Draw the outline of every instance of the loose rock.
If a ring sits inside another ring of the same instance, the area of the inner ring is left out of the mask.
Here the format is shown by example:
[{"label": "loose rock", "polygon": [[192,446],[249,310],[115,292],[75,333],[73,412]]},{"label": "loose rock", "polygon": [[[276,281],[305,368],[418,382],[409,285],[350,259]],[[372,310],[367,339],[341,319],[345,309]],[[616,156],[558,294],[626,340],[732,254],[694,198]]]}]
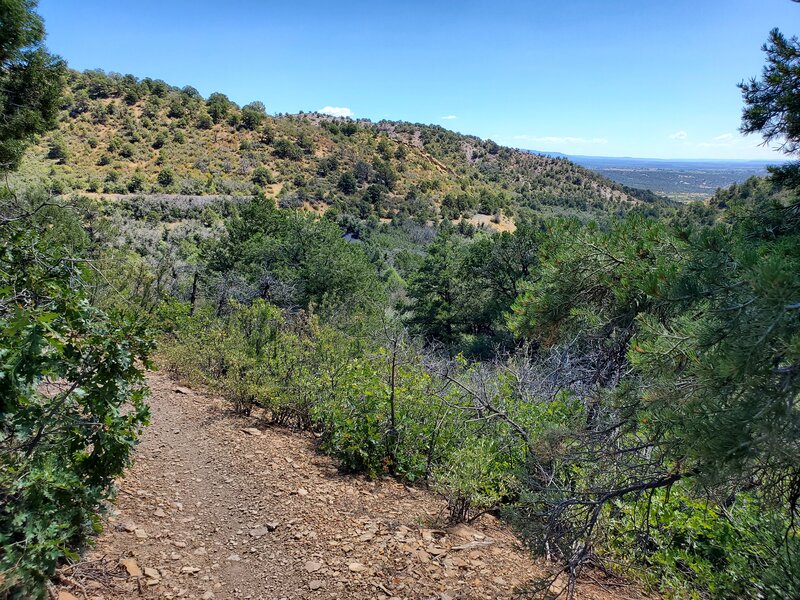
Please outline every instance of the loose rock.
[{"label": "loose rock", "polygon": [[130,577],[141,577],[143,574],[140,568],[137,563],[134,559],[124,559],[119,561],[120,565],[124,567]]},{"label": "loose rock", "polygon": [[322,567],[322,563],[314,561],[309,561],[305,563],[304,567],[307,572],[315,572],[321,569]]}]

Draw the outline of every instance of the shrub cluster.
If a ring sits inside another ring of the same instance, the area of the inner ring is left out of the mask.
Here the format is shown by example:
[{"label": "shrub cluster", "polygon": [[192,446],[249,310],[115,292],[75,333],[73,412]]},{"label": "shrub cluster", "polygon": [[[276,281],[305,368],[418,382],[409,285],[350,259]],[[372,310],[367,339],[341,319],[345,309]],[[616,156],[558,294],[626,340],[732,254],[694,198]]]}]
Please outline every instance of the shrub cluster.
[{"label": "shrub cluster", "polygon": [[45,582],[64,557],[76,558],[75,552],[100,525],[99,516],[103,503],[113,495],[114,481],[128,467],[134,443],[148,418],[142,369],[152,346],[142,326],[117,315],[112,318],[87,302],[85,278],[77,248],[82,232],[69,229],[76,222],[56,211],[41,211],[34,222],[5,206],[0,211],[0,234],[4,241],[0,262],[0,436],[0,597],[33,598],[43,595]]}]

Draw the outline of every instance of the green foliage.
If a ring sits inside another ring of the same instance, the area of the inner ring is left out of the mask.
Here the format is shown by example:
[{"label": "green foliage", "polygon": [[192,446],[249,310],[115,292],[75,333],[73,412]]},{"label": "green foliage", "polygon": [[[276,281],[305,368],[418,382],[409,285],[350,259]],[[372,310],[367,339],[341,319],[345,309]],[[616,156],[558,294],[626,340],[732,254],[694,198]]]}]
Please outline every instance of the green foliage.
[{"label": "green foliage", "polygon": [[447,233],[440,233],[429,249],[423,264],[410,283],[409,294],[415,301],[410,324],[418,329],[447,344],[451,344],[456,341],[460,326],[458,311],[463,283],[459,276],[459,264],[458,239]]},{"label": "green foliage", "polygon": [[[46,168],[65,192],[88,189],[91,181],[103,181],[113,168],[127,181],[138,168],[149,182],[155,182],[161,169],[170,168],[175,176],[175,190],[188,195],[215,194],[249,196],[253,193],[251,174],[260,165],[272,172],[283,206],[311,205],[317,210],[336,204],[338,210],[364,218],[403,218],[410,213],[421,222],[446,220],[459,217],[447,199],[468,200],[467,218],[475,211],[511,219],[525,212],[606,216],[633,208],[636,194],[566,161],[506,149],[490,154],[482,141],[434,127],[401,123],[357,123],[316,115],[267,115],[262,103],[254,102],[240,108],[221,93],[211,94],[205,102],[197,93],[156,81],[99,71],[68,72],[69,91],[57,124],[70,165],[43,162],[48,149],[40,146],[27,154],[14,185],[40,180]],[[655,201],[646,208],[654,215],[669,208],[665,202]],[[355,198],[359,185],[365,189],[373,183],[370,197]],[[96,137],[98,148],[107,148],[107,157],[85,142]],[[464,148],[474,147],[480,158],[466,158]],[[109,186],[107,192],[128,193],[126,186]],[[348,173],[357,180],[355,190]],[[493,228],[486,220],[481,227]]]},{"label": "green foliage", "polygon": [[47,156],[50,159],[57,160],[63,163],[67,162],[69,154],[68,149],[62,137],[55,137],[51,140]]},{"label": "green foliage", "polygon": [[143,173],[136,171],[131,177],[127,185],[128,191],[133,193],[141,191],[143,189],[146,182]]},{"label": "green foliage", "polygon": [[[244,277],[252,287],[254,296],[269,299],[275,293],[274,278],[281,283],[288,296],[281,300],[288,304],[295,303],[302,307],[316,306],[322,312],[328,314],[350,315],[359,320],[370,316],[382,294],[375,270],[361,248],[344,240],[340,229],[330,220],[321,220],[296,212],[278,210],[272,200],[258,198],[243,205],[238,215],[228,221],[226,235],[217,243],[209,244],[207,251],[210,270],[224,276],[235,273]],[[229,294],[229,290],[222,289],[221,298]]]},{"label": "green foliage", "polygon": [[545,237],[541,260],[542,267],[535,282],[530,283],[516,301],[509,319],[511,330],[520,336],[535,337],[548,346],[560,343],[577,336],[586,349],[590,345],[598,349],[597,367],[599,378],[611,378],[624,362],[628,344],[637,327],[637,315],[648,311],[657,316],[667,310],[660,297],[665,282],[673,277],[683,263],[681,242],[669,233],[663,224],[633,215],[624,220],[613,223],[607,232],[591,224],[585,228],[575,221],[555,223]]},{"label": "green foliage", "polygon": [[256,184],[262,186],[270,184],[275,183],[274,177],[266,167],[260,166],[253,170],[252,181]]},{"label": "green foliage", "polygon": [[433,467],[453,443],[459,424],[453,413],[435,393],[435,379],[415,362],[420,359],[413,349],[393,339],[389,345],[348,361],[339,373],[340,393],[327,395],[316,405],[314,413],[323,429],[322,448],[337,457],[345,469],[365,472],[373,476],[388,472],[411,481],[429,477]]},{"label": "green foliage", "polygon": [[510,342],[505,323],[506,315],[523,288],[523,284],[537,273],[539,232],[535,224],[521,223],[516,232],[484,235],[469,243],[449,228],[444,228],[429,247],[422,265],[411,277],[408,294],[414,302],[405,307],[409,313],[409,324],[421,334],[449,345],[461,346],[472,354],[490,354],[498,346]]},{"label": "green foliage", "polygon": [[169,187],[174,181],[174,174],[172,170],[168,168],[165,168],[160,171],[158,175],[158,183],[163,187]]},{"label": "green foliage", "polygon": [[[705,499],[697,500],[686,490],[677,486],[668,491],[658,491],[631,502],[617,502],[612,510],[611,522],[605,551],[627,563],[633,572],[644,579],[647,585],[670,597],[702,598],[770,598],[776,600],[794,596],[800,583],[794,566],[800,555],[800,542],[794,537],[784,538],[788,524],[771,513],[763,511],[752,497],[742,493],[730,506],[720,506]],[[704,594],[698,593],[698,581],[708,591]]]},{"label": "green foliage", "polygon": [[456,522],[470,521],[490,510],[497,509],[510,493],[513,485],[513,477],[509,471],[504,453],[491,438],[480,437],[464,440],[459,448],[455,449],[433,473],[433,488],[447,497],[450,520]]},{"label": "green foliage", "polygon": [[355,178],[353,174],[349,172],[344,172],[340,177],[337,183],[338,189],[343,193],[347,195],[351,195],[355,193],[357,189],[357,183]]},{"label": "green foliage", "polygon": [[141,327],[121,316],[110,317],[87,302],[80,263],[75,261],[76,238],[59,212],[40,213],[36,221],[4,208],[1,227],[4,243],[0,274],[0,406],[2,437],[0,444],[0,580],[0,593],[16,597],[43,597],[45,582],[61,559],[73,556],[88,534],[99,528],[98,511],[113,492],[114,479],[123,473],[140,430],[148,418],[141,364],[146,366],[151,345]]},{"label": "green foliage", "polygon": [[166,344],[162,355],[170,369],[184,376],[198,377],[225,394],[239,411],[247,412],[260,407],[274,423],[319,430],[322,449],[336,457],[344,470],[359,471],[375,476],[388,472],[413,480],[426,476],[453,438],[455,432],[448,417],[452,412],[434,398],[431,377],[413,362],[413,350],[396,345],[366,353],[359,340],[320,323],[315,316],[290,315],[259,299],[250,306],[233,305],[231,312],[219,319],[198,317],[182,320],[173,343]]},{"label": "green foliage", "polygon": [[197,127],[201,129],[211,129],[213,125],[213,120],[210,115],[206,112],[201,112],[197,120]]},{"label": "green foliage", "polygon": [[65,66],[62,60],[48,53],[43,46],[44,28],[41,17],[33,11],[37,3],[32,0],[8,0],[0,4],[0,21],[2,28],[0,39],[0,123],[0,171],[8,171],[17,168],[26,148],[36,136],[50,129],[55,125],[64,82]]},{"label": "green foliage", "polygon": [[245,129],[254,130],[260,126],[266,115],[265,108],[261,102],[254,102],[243,106],[241,113],[241,124]]},{"label": "green foliage", "polygon": [[379,160],[374,163],[374,173],[376,181],[378,182],[390,190],[394,188],[398,178],[397,173],[389,161],[381,161]]},{"label": "green foliage", "polygon": [[[665,324],[649,316],[642,318],[642,333],[637,337],[629,358],[651,384],[646,397],[657,419],[681,437],[680,457],[693,463],[699,475],[712,485],[724,484],[732,478],[744,482],[757,477],[766,487],[763,493],[785,503],[800,487],[796,469],[800,466],[800,454],[794,446],[800,436],[796,399],[800,393],[800,382],[795,374],[800,364],[800,321],[797,316],[797,300],[800,296],[800,233],[799,204],[796,198],[789,204],[760,204],[736,207],[734,229],[722,226],[702,231],[690,238],[688,260],[682,273],[671,282],[670,298],[682,309],[679,317]],[[683,388],[679,395],[674,388],[679,380]]]},{"label": "green foliage", "polygon": [[295,143],[285,139],[280,139],[275,144],[274,154],[279,158],[293,160],[300,160],[303,154],[302,149]]},{"label": "green foliage", "polygon": [[227,97],[225,94],[215,92],[210,95],[206,103],[209,115],[210,115],[214,123],[222,123],[235,106]]},{"label": "green foliage", "polygon": [[[799,455],[796,451],[798,380],[793,376],[800,361],[796,343],[800,333],[794,307],[800,294],[797,201],[795,196],[782,201],[770,196],[742,203],[731,197],[727,224],[676,232],[633,215],[606,230],[569,223],[551,230],[542,249],[540,275],[517,300],[509,323],[518,336],[534,337],[542,347],[557,349],[566,345],[582,359],[575,366],[577,379],[590,383],[581,426],[560,433],[556,469],[551,456],[539,456],[530,469],[525,502],[533,513],[558,514],[558,525],[547,524],[544,534],[569,545],[562,550],[569,555],[578,544],[616,544],[620,554],[625,546],[603,506],[614,501],[625,510],[638,495],[684,483],[690,507],[692,494],[709,489],[717,499],[751,498],[769,523],[782,523],[787,536],[782,552],[796,552],[791,515],[797,500]],[[719,597],[756,597],[766,589],[766,557],[772,552],[765,538],[751,538],[751,542],[730,541],[731,532],[744,537],[745,522],[730,527],[719,520],[704,534],[705,521],[691,518],[681,500],[673,498],[654,517],[666,536],[682,536],[678,524],[683,523],[686,535],[706,536],[706,547],[696,539],[683,545],[645,547],[637,560],[684,564],[669,575]],[[741,542],[749,557],[745,565],[715,563],[712,554],[730,552]],[[773,597],[797,595],[796,580],[789,578],[767,595]],[[540,469],[552,470],[551,483],[541,481]],[[749,568],[764,574],[751,580],[744,575]],[[583,546],[569,560],[580,560]]]},{"label": "green foliage", "polygon": [[779,141],[781,150],[788,154],[796,153],[800,148],[800,87],[797,82],[800,78],[800,43],[796,37],[786,38],[777,28],[770,31],[769,42],[762,47],[767,56],[767,61],[760,80],[753,79],[739,84],[745,105],[743,110],[741,131],[746,134],[759,133],[763,136],[765,142]]}]

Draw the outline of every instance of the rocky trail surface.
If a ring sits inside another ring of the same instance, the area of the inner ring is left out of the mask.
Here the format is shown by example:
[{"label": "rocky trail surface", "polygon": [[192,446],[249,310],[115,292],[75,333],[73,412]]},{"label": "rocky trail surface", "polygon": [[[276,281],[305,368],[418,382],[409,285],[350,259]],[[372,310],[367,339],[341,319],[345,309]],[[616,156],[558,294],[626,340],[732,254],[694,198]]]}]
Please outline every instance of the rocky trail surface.
[{"label": "rocky trail surface", "polygon": [[[445,504],[426,490],[410,488],[394,480],[372,481],[339,473],[333,460],[316,452],[312,436],[266,426],[256,418],[246,418],[229,413],[223,401],[199,390],[182,387],[163,374],[151,374],[152,421],[136,451],[135,464],[120,484],[120,492],[102,535],[80,562],[60,571],[60,599],[114,600],[124,598],[248,599],[260,600],[344,598],[349,599],[434,599],[511,598],[543,570],[507,528],[493,517],[484,516],[477,523],[444,529],[434,525]],[[615,582],[599,581],[580,586],[580,599],[640,598],[633,589]]]}]

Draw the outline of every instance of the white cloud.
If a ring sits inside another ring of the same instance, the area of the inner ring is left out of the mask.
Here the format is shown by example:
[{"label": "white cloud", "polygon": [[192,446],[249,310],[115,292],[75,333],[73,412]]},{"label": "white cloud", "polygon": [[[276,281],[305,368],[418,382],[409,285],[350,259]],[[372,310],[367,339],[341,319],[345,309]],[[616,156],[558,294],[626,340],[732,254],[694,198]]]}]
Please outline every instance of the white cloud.
[{"label": "white cloud", "polygon": [[448,115],[440,117],[441,120],[454,120],[458,118],[456,115]]},{"label": "white cloud", "polygon": [[570,144],[607,144],[609,141],[605,138],[586,138],[566,136],[551,136],[535,137],[527,135],[515,135],[512,139],[525,141],[551,143]]},{"label": "white cloud", "polygon": [[741,136],[730,133],[726,133],[713,137],[711,141],[703,142],[699,143],[698,146],[704,148],[712,148],[731,147],[740,146],[746,143],[746,140]]},{"label": "white cloud", "polygon": [[319,113],[336,117],[352,117],[354,112],[348,107],[326,106],[318,110]]},{"label": "white cloud", "polygon": [[668,139],[680,140],[684,140],[688,138],[688,135],[686,131],[680,130],[668,136],[670,138]]}]

